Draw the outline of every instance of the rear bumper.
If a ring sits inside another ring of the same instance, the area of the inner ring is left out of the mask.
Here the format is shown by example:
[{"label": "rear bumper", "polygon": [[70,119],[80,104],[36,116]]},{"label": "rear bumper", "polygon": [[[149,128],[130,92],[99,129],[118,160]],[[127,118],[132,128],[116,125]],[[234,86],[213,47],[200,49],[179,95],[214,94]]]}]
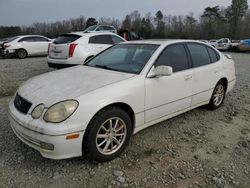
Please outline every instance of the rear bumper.
[{"label": "rear bumper", "polygon": [[53,68],[59,69],[64,68],[70,67],[78,65],[79,64],[67,64],[55,63],[48,62],[47,61],[48,67]]},{"label": "rear bumper", "polygon": [[47,63],[49,67],[54,68],[63,68],[79,65],[84,63],[79,63],[75,58],[61,59],[55,59],[48,56],[47,57]]}]

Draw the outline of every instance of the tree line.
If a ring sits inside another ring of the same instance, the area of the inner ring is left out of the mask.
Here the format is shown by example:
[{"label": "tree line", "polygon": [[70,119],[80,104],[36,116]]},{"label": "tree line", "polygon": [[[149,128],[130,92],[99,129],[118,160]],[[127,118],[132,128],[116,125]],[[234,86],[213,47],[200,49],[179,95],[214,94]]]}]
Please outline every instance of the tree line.
[{"label": "tree line", "polygon": [[182,16],[164,15],[161,10],[157,11],[155,15],[148,13],[143,16],[137,10],[125,16],[124,20],[120,20],[113,18],[107,18],[103,17],[98,20],[94,18],[88,18],[81,16],[77,18],[49,23],[34,23],[29,26],[14,26],[10,27],[0,26],[0,38],[8,37],[17,35],[28,34],[38,34],[53,38],[54,38],[63,33],[75,31],[82,31],[91,25],[102,24],[112,25],[119,29],[125,29],[136,32],[138,34],[143,38],[171,38],[194,39],[215,39],[225,37],[233,39],[239,39],[250,38],[250,11],[247,0],[232,0],[231,6],[227,7],[213,6],[215,7],[206,7],[200,17],[196,18],[192,13]]}]

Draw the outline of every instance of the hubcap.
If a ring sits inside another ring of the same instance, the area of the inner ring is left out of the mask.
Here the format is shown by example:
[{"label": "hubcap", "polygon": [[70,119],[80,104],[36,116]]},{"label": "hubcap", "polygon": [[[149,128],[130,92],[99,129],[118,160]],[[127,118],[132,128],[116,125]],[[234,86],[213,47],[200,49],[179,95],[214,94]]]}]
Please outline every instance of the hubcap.
[{"label": "hubcap", "polygon": [[105,121],[100,127],[97,133],[96,140],[96,146],[99,152],[105,155],[110,155],[114,153],[120,149],[124,142],[126,137],[127,132],[127,128],[125,123],[122,119],[117,117],[113,117]]},{"label": "hubcap", "polygon": [[215,91],[213,97],[213,101],[216,106],[218,106],[222,103],[224,96],[224,89],[223,85],[219,84],[215,89]]}]

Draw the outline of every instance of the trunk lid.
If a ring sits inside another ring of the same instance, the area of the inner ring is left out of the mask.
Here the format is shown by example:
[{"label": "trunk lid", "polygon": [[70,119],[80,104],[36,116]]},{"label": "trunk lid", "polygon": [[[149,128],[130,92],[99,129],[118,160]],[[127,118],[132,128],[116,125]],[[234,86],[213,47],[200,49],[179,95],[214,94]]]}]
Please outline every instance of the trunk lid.
[{"label": "trunk lid", "polygon": [[76,34],[63,34],[56,38],[55,40],[51,45],[49,51],[49,57],[55,59],[65,59],[69,58],[69,52],[70,44],[74,42],[83,36]]}]

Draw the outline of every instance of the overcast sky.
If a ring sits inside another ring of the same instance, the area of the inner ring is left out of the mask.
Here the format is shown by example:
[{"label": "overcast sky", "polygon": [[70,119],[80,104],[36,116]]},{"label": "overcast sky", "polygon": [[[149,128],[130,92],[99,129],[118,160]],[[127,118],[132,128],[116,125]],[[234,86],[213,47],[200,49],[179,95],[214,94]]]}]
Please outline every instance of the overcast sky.
[{"label": "overcast sky", "polygon": [[82,15],[86,17],[94,17],[98,19],[102,17],[108,17],[122,19],[124,18],[126,14],[130,13],[135,10],[137,10],[143,15],[148,12],[150,12],[154,15],[157,10],[161,10],[165,15],[171,14],[174,15],[184,15],[193,12],[195,16],[199,16],[203,11],[205,7],[210,6],[215,6],[217,5],[226,7],[231,4],[231,0],[161,0],[88,0],[90,1],[84,0],[0,0],[0,25],[10,26],[11,25],[29,25],[35,22],[50,22],[59,21],[65,19],[74,18],[78,17]]}]

